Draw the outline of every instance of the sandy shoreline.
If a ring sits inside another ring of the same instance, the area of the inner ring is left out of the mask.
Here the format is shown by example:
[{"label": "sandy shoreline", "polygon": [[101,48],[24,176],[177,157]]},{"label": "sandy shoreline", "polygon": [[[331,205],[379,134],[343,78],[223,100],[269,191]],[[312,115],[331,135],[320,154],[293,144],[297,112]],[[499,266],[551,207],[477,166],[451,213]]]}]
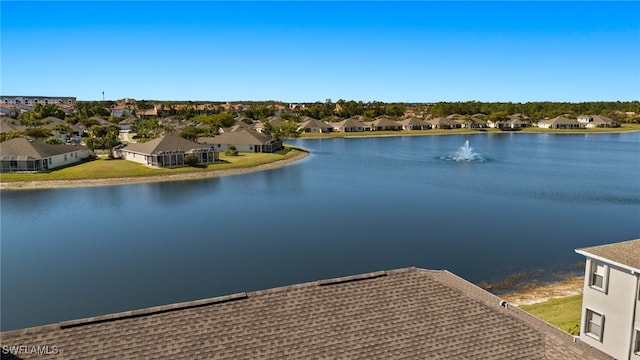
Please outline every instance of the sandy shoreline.
[{"label": "sandy shoreline", "polygon": [[177,174],[162,176],[136,177],[71,180],[30,181],[10,182],[0,182],[0,190],[20,190],[43,189],[74,187],[103,186],[156,182],[177,181],[202,179],[241,174],[266,170],[282,167],[304,158],[310,154],[306,151],[300,151],[300,153],[290,158],[279,160],[274,162],[246,168],[215,170],[203,172],[197,172]]},{"label": "sandy shoreline", "polygon": [[584,283],[584,277],[576,277],[571,279],[544,285],[512,293],[500,295],[499,297],[516,306],[535,304],[545,302],[552,299],[560,298],[582,294]]}]

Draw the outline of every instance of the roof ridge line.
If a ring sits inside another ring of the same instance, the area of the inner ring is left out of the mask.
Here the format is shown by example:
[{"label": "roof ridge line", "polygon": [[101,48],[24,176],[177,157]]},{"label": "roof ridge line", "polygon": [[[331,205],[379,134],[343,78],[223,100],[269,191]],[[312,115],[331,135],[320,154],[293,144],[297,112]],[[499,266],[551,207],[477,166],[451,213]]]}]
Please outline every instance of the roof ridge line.
[{"label": "roof ridge line", "polygon": [[321,280],[316,281],[318,286],[323,286],[339,284],[358,281],[366,280],[380,277],[387,276],[387,271],[379,271],[363,274],[348,276],[336,278]]},{"label": "roof ridge line", "polygon": [[60,329],[64,329],[114,321],[141,317],[181,310],[203,307],[211,305],[225,303],[238,300],[247,299],[248,297],[246,292],[211,298],[159,306],[99,316],[61,322],[59,324]]}]

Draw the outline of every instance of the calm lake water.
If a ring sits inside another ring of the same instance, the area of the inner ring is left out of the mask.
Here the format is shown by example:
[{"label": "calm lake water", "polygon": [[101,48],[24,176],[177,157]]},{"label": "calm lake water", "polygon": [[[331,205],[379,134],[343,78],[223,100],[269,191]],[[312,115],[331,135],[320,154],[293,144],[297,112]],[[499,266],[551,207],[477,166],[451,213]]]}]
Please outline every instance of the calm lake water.
[{"label": "calm lake water", "polygon": [[[1,192],[1,323],[2,331],[109,313],[367,272],[413,266],[431,269],[447,269],[472,282],[495,279],[519,271],[571,271],[582,258],[574,253],[574,248],[640,238],[640,133],[564,135],[540,134],[491,134],[343,139],[301,139],[290,142],[311,150],[311,156],[292,165],[269,171],[204,180],[83,188]],[[466,140],[486,161],[464,162],[446,161]]]}]

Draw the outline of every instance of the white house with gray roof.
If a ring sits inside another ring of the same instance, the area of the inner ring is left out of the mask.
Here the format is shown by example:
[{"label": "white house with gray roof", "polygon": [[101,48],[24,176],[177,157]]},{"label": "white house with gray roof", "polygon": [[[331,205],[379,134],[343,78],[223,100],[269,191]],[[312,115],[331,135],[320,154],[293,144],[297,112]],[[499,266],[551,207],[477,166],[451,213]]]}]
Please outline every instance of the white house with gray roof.
[{"label": "white house with gray roof", "polygon": [[208,147],[183,138],[174,134],[167,134],[150,141],[142,143],[130,143],[118,150],[120,156],[124,159],[155,167],[176,167],[185,165],[185,155],[194,154],[198,159],[198,164],[206,164],[213,163],[219,159],[219,153]]},{"label": "white house with gray roof", "polygon": [[47,144],[37,140],[31,140],[24,138],[15,138],[10,140],[0,143],[0,172],[39,172],[70,165],[80,162],[94,155],[89,148],[79,145],[67,145]]},{"label": "white house with gray roof", "polygon": [[281,140],[274,139],[262,133],[249,129],[239,129],[241,130],[224,132],[219,135],[212,137],[203,137],[198,139],[197,142],[217,151],[224,151],[233,146],[240,152],[271,153],[281,149],[283,145]]},{"label": "white house with gray roof", "polygon": [[640,360],[640,239],[579,249],[575,251],[586,257],[585,280],[583,293],[582,312],[580,339],[585,342],[617,359]]}]

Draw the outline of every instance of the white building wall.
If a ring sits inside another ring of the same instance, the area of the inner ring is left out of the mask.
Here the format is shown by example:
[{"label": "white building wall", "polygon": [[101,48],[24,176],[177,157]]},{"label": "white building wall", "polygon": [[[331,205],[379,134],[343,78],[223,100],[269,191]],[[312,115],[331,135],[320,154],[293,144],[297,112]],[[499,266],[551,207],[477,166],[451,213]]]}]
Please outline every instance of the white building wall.
[{"label": "white building wall", "polygon": [[50,169],[68,165],[78,162],[90,156],[90,150],[85,150],[80,149],[76,151],[72,151],[68,153],[51,156],[45,159],[50,159],[50,164],[48,164],[48,168]]},{"label": "white building wall", "polygon": [[0,103],[9,104],[15,104],[19,103],[24,104],[32,104],[40,103],[44,105],[47,104],[73,104],[77,101],[75,97],[50,97],[28,96],[0,96]]},{"label": "white building wall", "polygon": [[[628,270],[607,264],[608,268],[608,280],[606,288],[606,293],[590,286],[591,265],[594,260],[587,257],[586,262],[585,284],[584,282],[580,338],[586,343],[618,359],[628,359],[632,344],[632,332],[634,307],[637,302],[637,295],[636,290],[637,278]],[[588,309],[604,315],[604,322],[601,342],[586,334],[586,314]]]},{"label": "white building wall", "polygon": [[124,150],[121,150],[121,155],[122,159],[131,161],[147,165],[147,160],[146,158],[147,156],[143,154],[132,152]]},{"label": "white building wall", "polygon": [[[635,336],[640,337],[640,274],[636,274],[637,288],[636,287],[637,294],[636,294],[634,328],[633,328]],[[635,360],[640,360],[640,351],[636,352],[632,350],[630,359]],[[633,341],[632,346],[636,346],[637,343],[640,342],[640,339],[634,337]],[[636,349],[631,349],[634,350]]]}]

